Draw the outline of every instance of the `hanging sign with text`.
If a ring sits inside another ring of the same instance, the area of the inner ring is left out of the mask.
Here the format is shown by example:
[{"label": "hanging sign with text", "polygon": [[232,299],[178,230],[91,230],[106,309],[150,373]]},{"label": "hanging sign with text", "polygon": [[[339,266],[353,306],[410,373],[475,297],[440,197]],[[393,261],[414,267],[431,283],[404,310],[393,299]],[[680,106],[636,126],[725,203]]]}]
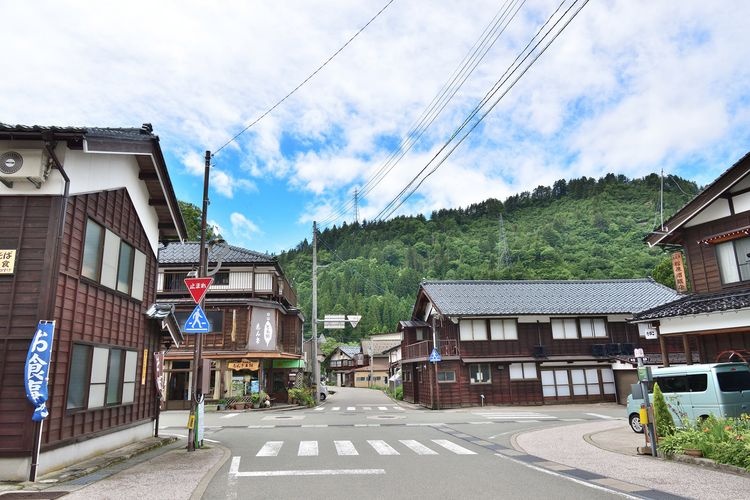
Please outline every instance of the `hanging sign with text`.
[{"label": "hanging sign with text", "polygon": [[27,356],[24,373],[25,385],[27,399],[36,407],[32,416],[33,421],[43,421],[49,414],[46,404],[48,397],[48,384],[50,368],[50,363],[54,333],[55,321],[40,321],[30,345]]}]

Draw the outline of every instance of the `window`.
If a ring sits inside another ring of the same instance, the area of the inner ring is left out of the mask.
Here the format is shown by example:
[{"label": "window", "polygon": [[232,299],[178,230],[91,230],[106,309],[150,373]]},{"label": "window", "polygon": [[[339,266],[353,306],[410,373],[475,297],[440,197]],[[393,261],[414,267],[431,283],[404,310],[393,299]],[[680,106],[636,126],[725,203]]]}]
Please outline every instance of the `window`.
[{"label": "window", "polygon": [[716,256],[720,272],[722,283],[727,284],[750,280],[750,253],[750,238],[743,238],[722,243],[716,245]]},{"label": "window", "polygon": [[[744,371],[734,371],[730,372],[717,372],[716,374],[718,381],[720,392],[737,392],[750,390],[750,372]],[[705,384],[702,390],[706,390]]]},{"label": "window", "polygon": [[416,341],[423,341],[424,339],[424,328],[416,328],[415,331],[415,335]]},{"label": "window", "polygon": [[90,279],[98,281],[100,277],[104,231],[103,227],[88,219],[86,227],[83,258],[81,274]]},{"label": "window", "polygon": [[472,341],[487,340],[487,327],[485,319],[475,320],[467,320],[465,319],[460,321],[460,340],[465,341]]},{"label": "window", "polygon": [[564,319],[551,319],[553,339],[577,339],[577,326],[575,318],[566,318]]},{"label": "window", "polygon": [[214,275],[213,276],[214,280],[213,285],[226,286],[230,285],[229,284],[229,273],[228,271],[226,272],[219,272]]},{"label": "window", "polygon": [[606,338],[607,334],[605,322],[604,318],[579,318],[581,338]]},{"label": "window", "polygon": [[74,344],[71,356],[71,368],[68,389],[66,408],[70,410],[98,408],[130,403],[134,401],[137,355],[136,351],[79,344]]},{"label": "window", "polygon": [[406,369],[402,369],[403,382],[411,382],[412,380],[412,376],[411,369],[409,368],[404,368]]},{"label": "window", "polygon": [[532,362],[527,363],[511,363],[509,366],[509,375],[511,380],[533,379],[537,379],[537,373],[536,364]]},{"label": "window", "polygon": [[107,287],[127,294],[138,300],[143,300],[145,281],[146,255],[124,241],[114,233],[90,219],[87,222],[82,261],[81,274],[82,276],[95,281]]},{"label": "window", "polygon": [[443,383],[450,383],[456,381],[456,376],[455,371],[442,371],[438,370],[437,374],[437,378],[438,382]]},{"label": "window", "polygon": [[486,384],[491,383],[491,371],[490,364],[482,363],[478,364],[469,364],[470,382],[472,384]]},{"label": "window", "polygon": [[553,339],[561,340],[566,339],[591,338],[607,338],[606,322],[604,318],[553,318],[551,321]]},{"label": "window", "polygon": [[494,319],[490,321],[490,336],[491,340],[518,340],[517,331],[517,325],[515,319]]}]

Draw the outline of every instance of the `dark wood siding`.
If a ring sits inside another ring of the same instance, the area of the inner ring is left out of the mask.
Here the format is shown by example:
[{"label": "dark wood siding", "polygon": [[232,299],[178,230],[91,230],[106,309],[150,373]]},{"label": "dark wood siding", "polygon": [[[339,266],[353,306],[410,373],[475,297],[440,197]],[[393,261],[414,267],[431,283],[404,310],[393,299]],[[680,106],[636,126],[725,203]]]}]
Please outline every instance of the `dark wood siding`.
[{"label": "dark wood siding", "polygon": [[745,212],[740,214],[688,228],[684,231],[682,239],[687,260],[692,290],[699,293],[714,292],[720,291],[725,288],[737,287],[737,283],[726,286],[722,285],[714,245],[703,245],[698,242],[710,235],[719,234],[750,225],[750,212]]},{"label": "dark wood siding", "polygon": [[[156,408],[152,379],[153,373],[152,353],[159,348],[159,337],[152,322],[145,318],[144,312],[155,299],[157,263],[149,242],[128,194],[124,189],[71,197],[67,207],[65,231],[60,254],[60,278],[56,289],[55,314],[57,321],[57,342],[50,388],[53,406],[44,429],[43,447],[55,447],[155,418]],[[134,403],[98,409],[70,412],[66,410],[68,374],[72,345],[77,342],[136,351],[136,378]],[[146,262],[143,300],[139,301],[80,276],[86,222],[89,217],[93,219],[145,254]],[[141,384],[144,349],[148,349],[146,384]]]},{"label": "dark wood siding", "polygon": [[31,339],[40,319],[49,319],[50,302],[49,293],[54,277],[53,271],[57,242],[56,238],[61,202],[60,197],[29,197],[1,196],[0,203],[0,248],[17,250],[14,275],[0,277],[0,456],[28,455],[31,451],[34,427],[31,420],[32,406],[26,399],[23,378],[25,360]]}]

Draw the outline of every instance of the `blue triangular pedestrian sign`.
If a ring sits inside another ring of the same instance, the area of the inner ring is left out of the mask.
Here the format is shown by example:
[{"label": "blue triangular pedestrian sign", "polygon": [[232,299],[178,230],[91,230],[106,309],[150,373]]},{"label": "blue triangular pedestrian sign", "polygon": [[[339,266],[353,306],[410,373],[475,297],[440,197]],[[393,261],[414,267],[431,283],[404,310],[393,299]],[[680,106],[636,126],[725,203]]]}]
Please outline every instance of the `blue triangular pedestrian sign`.
[{"label": "blue triangular pedestrian sign", "polygon": [[197,305],[193,311],[188,317],[185,323],[183,332],[189,334],[210,333],[210,325],[207,317],[200,305]]},{"label": "blue triangular pedestrian sign", "polygon": [[435,363],[443,361],[442,360],[442,358],[440,354],[436,348],[433,348],[433,349],[429,357],[429,362]]}]

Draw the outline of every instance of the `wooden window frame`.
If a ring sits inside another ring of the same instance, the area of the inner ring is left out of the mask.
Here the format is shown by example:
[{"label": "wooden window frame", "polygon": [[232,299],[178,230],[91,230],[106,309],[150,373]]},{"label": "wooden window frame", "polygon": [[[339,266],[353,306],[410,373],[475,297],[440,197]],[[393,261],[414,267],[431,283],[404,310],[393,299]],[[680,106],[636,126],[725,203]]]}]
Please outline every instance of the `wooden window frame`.
[{"label": "wooden window frame", "polygon": [[[81,266],[79,274],[81,276],[96,282],[100,282],[101,278],[103,255],[106,232],[106,227],[89,217],[86,222],[86,226],[84,230],[83,247],[81,255]],[[92,224],[99,228],[100,232],[96,250],[97,254],[96,259],[96,263],[95,276],[89,276],[84,273],[84,264],[88,252],[92,252],[91,247],[87,246],[87,238],[89,227]]]},{"label": "wooden window frame", "polygon": [[[518,322],[516,318],[495,318],[489,320],[489,340],[508,341],[518,341]],[[502,338],[497,338],[492,334],[497,330],[493,328],[493,324],[497,324],[499,322],[502,328]],[[514,332],[515,336],[508,336],[507,331],[506,322],[513,324]]]},{"label": "wooden window frame", "polygon": [[[455,370],[438,370],[437,373],[437,379],[438,383],[444,384],[451,383],[457,383],[456,372]],[[448,375],[446,374],[450,374],[453,376],[448,379],[444,380],[439,379],[441,375]]]},{"label": "wooden window frame", "polygon": [[[536,363],[532,362],[520,362],[518,363],[510,363],[508,367],[509,377],[510,381],[525,380],[539,380],[539,369]],[[521,376],[519,377],[514,376],[513,372],[515,367],[520,368],[521,372]],[[533,369],[533,375],[526,372],[531,372]]]},{"label": "wooden window frame", "polygon": [[[486,319],[477,319],[467,318],[465,319],[461,319],[459,323],[459,338],[461,342],[487,341],[491,337]],[[478,324],[484,324],[484,338],[476,338],[475,327]],[[466,328],[471,328],[471,338],[467,338],[464,334]]]},{"label": "wooden window frame", "polygon": [[[70,414],[86,411],[98,410],[111,407],[124,406],[135,404],[135,394],[137,386],[136,380],[137,376],[138,350],[116,346],[103,345],[75,342],[71,350],[71,362],[72,360],[73,352],[77,347],[87,350],[85,374],[83,401],[85,406],[75,407],[68,407],[68,394],[72,380],[71,373],[69,373],[66,388],[66,412]],[[107,351],[106,374],[103,382],[92,382],[93,358],[95,349],[103,349]],[[109,402],[111,388],[110,377],[113,351],[119,351],[121,355],[121,363],[119,369],[119,382],[116,388],[117,393],[116,401]],[[123,390],[126,380],[130,376],[126,372],[128,353],[133,353],[134,358],[132,379],[133,387],[133,401],[123,402]],[[101,406],[90,406],[91,387],[95,385],[104,385],[103,403]]]},{"label": "wooden window frame", "polygon": [[[492,384],[492,365],[489,363],[469,363],[469,377],[470,385],[487,385]],[[487,367],[487,371],[489,379],[487,380],[478,380],[479,377],[472,377],[476,366],[476,374],[482,374],[482,367]]]},{"label": "wooden window frame", "polygon": [[[567,317],[550,318],[550,326],[553,340],[556,341],[577,340],[584,339],[606,339],[610,338],[609,332],[607,326],[607,321],[605,317],[577,317],[575,318]],[[583,336],[581,325],[582,321],[591,321],[593,336]],[[594,321],[602,321],[604,329],[604,336],[598,336],[595,334]],[[555,326],[556,322],[561,322],[564,336],[563,337],[555,336]],[[570,324],[571,320],[575,325],[574,336],[568,336],[568,328],[566,327],[566,323]]]}]

